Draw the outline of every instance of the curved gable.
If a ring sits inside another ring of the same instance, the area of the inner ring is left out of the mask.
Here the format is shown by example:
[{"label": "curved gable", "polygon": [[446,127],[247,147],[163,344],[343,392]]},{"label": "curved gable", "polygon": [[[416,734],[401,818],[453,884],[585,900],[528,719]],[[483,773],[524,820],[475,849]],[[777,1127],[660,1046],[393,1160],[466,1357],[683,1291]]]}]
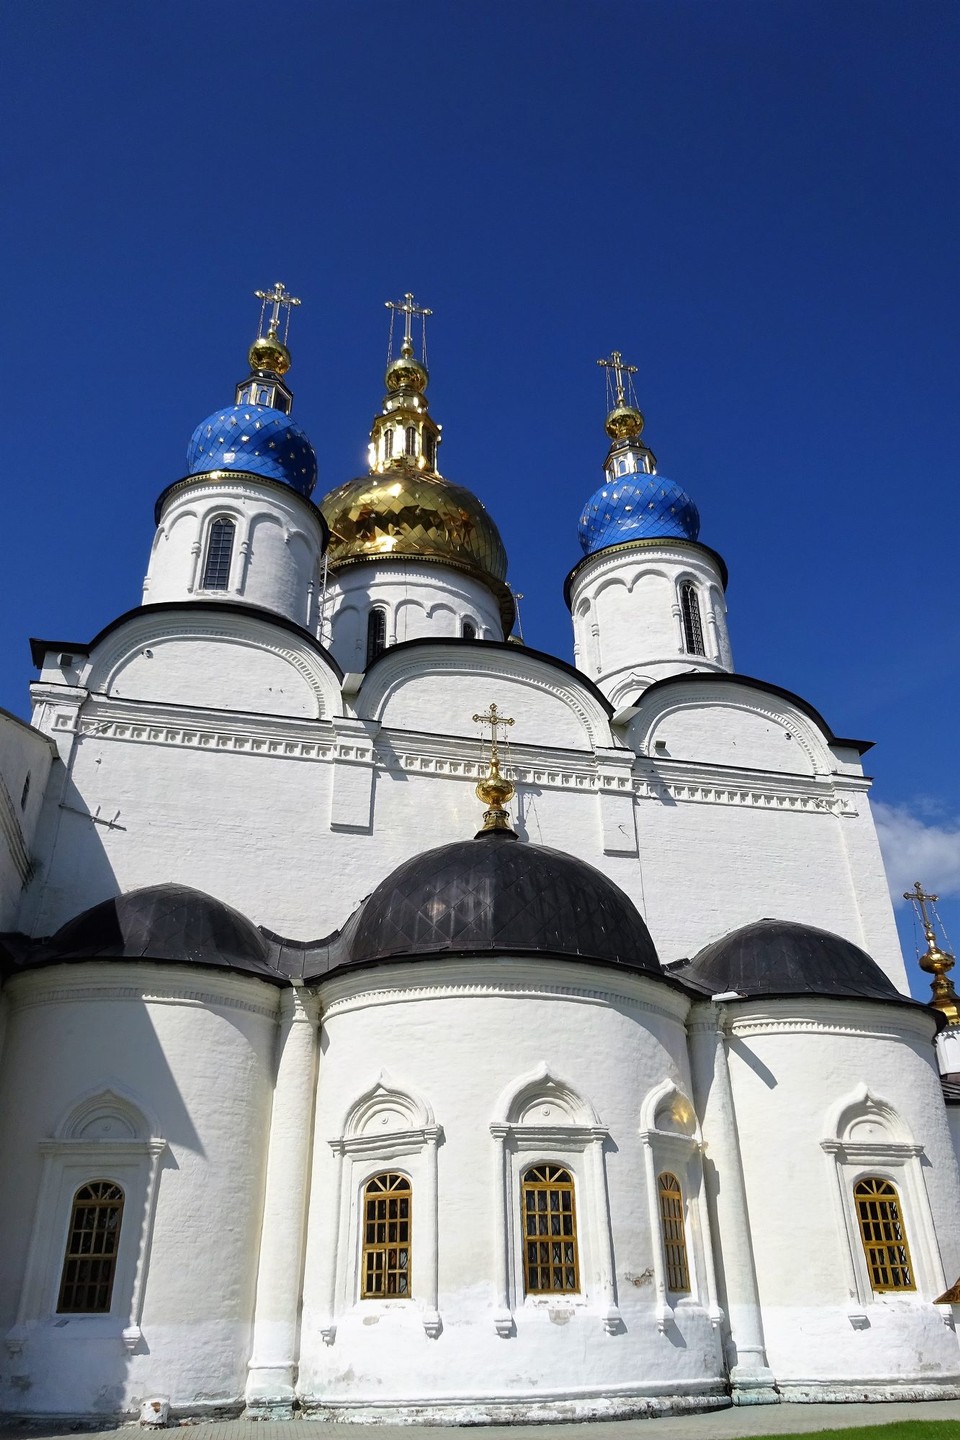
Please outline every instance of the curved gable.
[{"label": "curved gable", "polygon": [[[649,687],[638,701],[626,732],[630,747],[639,754],[658,759],[683,761],[776,773],[813,776],[836,772],[841,759],[834,753],[837,748],[863,753],[870,743],[836,738],[821,715],[803,699],[769,683],[736,675],[693,673],[668,677]],[[845,757],[848,769],[854,757]]]},{"label": "curved gable", "polygon": [[268,612],[231,603],[194,602],[183,604],[145,606],[127,613],[99,634],[88,647],[62,646],[73,651],[82,667],[80,682],[93,693],[124,700],[321,719],[340,712],[340,672],[334,660],[309,633]]},{"label": "curved gable", "polygon": [[516,720],[509,737],[516,745],[535,744],[546,747],[583,750],[612,745],[609,722],[610,707],[595,686],[571,667],[537,651],[507,643],[417,640],[385,649],[368,670],[357,700],[357,713],[388,728],[458,734],[474,733],[473,715],[495,701],[501,711]]}]

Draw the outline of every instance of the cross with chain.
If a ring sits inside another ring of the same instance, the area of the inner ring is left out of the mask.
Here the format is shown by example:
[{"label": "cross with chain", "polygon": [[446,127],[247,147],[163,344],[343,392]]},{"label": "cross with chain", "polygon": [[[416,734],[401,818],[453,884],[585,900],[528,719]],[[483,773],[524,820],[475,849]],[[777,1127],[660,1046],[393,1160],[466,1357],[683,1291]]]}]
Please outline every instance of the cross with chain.
[{"label": "cross with chain", "polygon": [[629,376],[637,373],[637,366],[623,363],[621,352],[613,350],[609,358],[596,360],[598,365],[615,373],[616,401],[618,405],[624,404],[625,394],[624,376]]},{"label": "cross with chain", "polygon": [[487,714],[474,714],[473,719],[475,723],[491,725],[491,747],[490,752],[491,764],[497,763],[499,759],[498,737],[498,727],[514,726],[514,718],[501,716],[495,703],[491,703]]},{"label": "cross with chain", "polygon": [[936,904],[939,895],[925,893],[922,886],[921,882],[917,881],[912,891],[903,892],[903,898],[910,900],[917,911],[924,929],[929,936],[933,929],[932,922],[927,911],[927,904]]},{"label": "cross with chain", "polygon": [[289,328],[290,308],[301,304],[301,300],[287,292],[282,282],[277,282],[270,291],[258,290],[253,295],[262,301],[261,320],[261,326],[265,306],[270,303],[272,307],[268,333],[271,338],[276,338],[279,325],[281,308],[285,308],[287,312],[287,328]]},{"label": "cross with chain", "polygon": [[425,318],[432,315],[432,310],[416,305],[412,292],[406,292],[402,302],[385,301],[385,307],[404,315],[405,319],[404,338],[404,347],[412,348],[412,322],[414,315]]}]

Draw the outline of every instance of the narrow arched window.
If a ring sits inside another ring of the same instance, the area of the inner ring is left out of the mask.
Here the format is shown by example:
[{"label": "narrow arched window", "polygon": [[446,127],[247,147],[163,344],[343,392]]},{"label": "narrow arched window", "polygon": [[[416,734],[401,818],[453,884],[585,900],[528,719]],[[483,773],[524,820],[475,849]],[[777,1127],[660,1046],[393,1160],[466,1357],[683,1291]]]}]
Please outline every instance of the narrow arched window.
[{"label": "narrow arched window", "polygon": [[542,1164],[530,1168],[523,1174],[521,1192],[521,1216],[524,1238],[524,1280],[526,1294],[578,1293],[579,1287],[575,1200],[573,1179],[568,1171],[551,1164]]},{"label": "narrow arched window", "polygon": [[417,445],[417,432],[416,427],[411,425],[406,427],[405,432],[405,456],[412,457],[416,455]]},{"label": "narrow arched window", "polygon": [[667,1288],[674,1293],[689,1293],[690,1287],[685,1232],[683,1198],[678,1179],[673,1173],[665,1172],[658,1177],[658,1192]]},{"label": "narrow arched window", "polygon": [[394,433],[392,429],[387,429],[384,433],[384,460],[390,460],[393,454],[394,442]]},{"label": "narrow arched window", "polygon": [[700,607],[695,585],[685,581],[680,588],[681,611],[685,649],[688,654],[705,655]]},{"label": "narrow arched window", "polygon": [[410,1180],[400,1173],[388,1172],[377,1175],[367,1182],[364,1192],[364,1207],[361,1298],[369,1298],[389,1296],[409,1297],[411,1290],[412,1190]]},{"label": "narrow arched window", "polygon": [[462,637],[466,640],[475,640],[477,637],[477,629],[475,624],[469,620],[464,620],[462,624]]},{"label": "narrow arched window", "polygon": [[57,1313],[106,1313],[110,1311],[124,1201],[123,1189],[111,1181],[95,1181],[84,1185],[75,1194],[71,1212],[57,1308]]},{"label": "narrow arched window", "polygon": [[210,527],[201,588],[223,590],[227,589],[229,577],[235,530],[234,522],[227,518],[222,517],[215,520]]},{"label": "narrow arched window", "polygon": [[854,1192],[861,1238],[873,1290],[878,1292],[916,1289],[912,1266],[897,1190],[891,1182],[880,1177],[866,1177],[855,1184]]},{"label": "narrow arched window", "polygon": [[375,607],[369,612],[367,631],[366,662],[368,667],[386,647],[386,615],[385,610],[379,607]]},{"label": "narrow arched window", "polygon": [[432,470],[435,466],[436,458],[436,440],[434,436],[428,432],[425,432],[423,442],[423,450],[426,463]]}]

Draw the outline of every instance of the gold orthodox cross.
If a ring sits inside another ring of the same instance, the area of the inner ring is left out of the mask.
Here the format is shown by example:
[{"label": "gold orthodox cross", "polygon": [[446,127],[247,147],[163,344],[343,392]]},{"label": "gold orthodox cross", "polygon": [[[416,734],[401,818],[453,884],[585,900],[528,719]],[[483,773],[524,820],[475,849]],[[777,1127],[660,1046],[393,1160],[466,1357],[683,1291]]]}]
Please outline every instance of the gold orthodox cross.
[{"label": "gold orthodox cross", "polygon": [[491,766],[498,765],[499,760],[498,735],[499,727],[514,726],[514,718],[501,716],[495,703],[491,703],[488,714],[474,714],[473,719],[475,723],[484,724],[489,724],[491,728],[490,754]]},{"label": "gold orthodox cross", "polygon": [[921,882],[917,881],[912,891],[902,893],[904,898],[910,900],[915,907],[924,929],[929,934],[933,930],[932,922],[927,911],[927,904],[936,904],[939,897],[934,894],[928,894],[924,892]]},{"label": "gold orthodox cross", "polygon": [[255,298],[259,298],[262,303],[261,318],[261,330],[265,307],[269,303],[272,307],[268,333],[271,338],[276,338],[279,325],[281,308],[285,308],[287,312],[287,330],[289,327],[290,311],[292,307],[301,305],[301,300],[287,292],[282,282],[277,282],[270,291],[258,290],[254,292]]},{"label": "gold orthodox cross", "polygon": [[598,365],[615,373],[616,402],[619,406],[624,403],[625,395],[624,376],[629,376],[637,373],[637,366],[623,363],[621,352],[613,350],[608,358],[596,360]]},{"label": "gold orthodox cross", "polygon": [[432,309],[419,306],[415,303],[414,296],[411,292],[406,292],[401,302],[385,301],[385,307],[404,315],[404,347],[412,347],[412,322],[414,315],[425,318],[432,315]]}]

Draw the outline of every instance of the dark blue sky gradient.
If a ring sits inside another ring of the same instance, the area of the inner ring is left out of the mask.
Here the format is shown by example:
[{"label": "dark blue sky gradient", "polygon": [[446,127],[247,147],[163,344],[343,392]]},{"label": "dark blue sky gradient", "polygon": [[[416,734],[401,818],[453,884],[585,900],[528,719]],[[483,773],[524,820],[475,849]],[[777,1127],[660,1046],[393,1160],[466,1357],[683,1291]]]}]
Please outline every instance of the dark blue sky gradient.
[{"label": "dark blue sky gradient", "polygon": [[[503,531],[528,643],[569,657],[572,643],[561,581],[579,557],[576,517],[602,476],[604,388],[594,360],[616,346],[638,365],[637,389],[661,472],[685,485],[702,510],[702,539],[725,555],[736,667],[804,694],[839,733],[878,740],[867,760],[879,798],[950,832],[958,826],[957,382],[957,169],[958,7],[940,0],[787,0],[423,3],[115,3],[36,3],[5,6],[4,161],[7,343],[3,346],[6,467],[0,705],[26,714],[30,634],[82,641],[139,598],[158,492],[183,472],[186,441],[200,418],[231,399],[258,316],[250,292],[279,278],[304,299],[291,331],[296,416],[318,448],[320,495],[362,468],[369,422],[382,394],[387,299],[410,289],[436,312],[428,331],[432,410],[445,427],[442,470],[480,495]],[[960,942],[960,901],[941,909]]]}]

